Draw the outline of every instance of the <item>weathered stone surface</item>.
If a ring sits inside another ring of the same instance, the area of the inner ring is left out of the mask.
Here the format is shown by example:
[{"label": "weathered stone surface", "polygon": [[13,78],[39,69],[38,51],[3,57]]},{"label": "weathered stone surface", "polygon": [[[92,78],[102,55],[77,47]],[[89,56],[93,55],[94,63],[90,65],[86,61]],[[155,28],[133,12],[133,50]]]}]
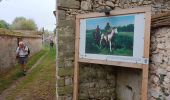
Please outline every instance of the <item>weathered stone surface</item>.
[{"label": "weathered stone surface", "polygon": [[81,4],[81,10],[92,10],[92,1],[90,0],[86,0],[88,1],[82,1]]},{"label": "weathered stone surface", "polygon": [[[72,85],[68,85],[70,86],[58,87],[58,94],[60,95],[64,95],[72,94],[73,90]],[[65,96],[65,97],[66,97],[67,96]]]},{"label": "weathered stone surface", "polygon": [[117,72],[117,81],[116,85],[117,83],[116,89],[117,99],[120,100],[139,100],[140,98],[141,81],[142,76],[141,75],[141,71],[139,70],[125,68],[121,68],[117,70],[118,74]]},{"label": "weathered stone surface", "polygon": [[66,98],[66,96],[59,96],[58,99],[61,100],[65,100]]},{"label": "weathered stone surface", "polygon": [[64,78],[61,78],[57,80],[57,83],[58,87],[61,87],[65,86],[65,82]]},{"label": "weathered stone surface", "polygon": [[[169,40],[167,35],[169,34],[169,28],[159,28],[161,29],[157,29],[153,35],[151,36],[155,38],[151,38],[151,40],[153,44],[151,46],[151,50],[154,52],[151,52],[151,62],[155,65],[153,66],[149,66],[153,69],[150,72],[150,74],[154,77],[150,77],[149,82],[151,85],[149,89],[150,93],[150,95],[148,95],[154,99],[154,100],[158,99],[163,100],[167,100],[169,94],[170,96],[170,90],[169,92],[170,86],[169,88],[170,78],[170,71],[169,60],[168,55],[169,57],[169,52],[170,50],[166,48],[169,44],[168,42]],[[156,44],[156,48],[155,46]],[[153,78],[153,82],[152,80]],[[153,91],[150,91],[151,90]]]},{"label": "weathered stone surface", "polygon": [[80,2],[75,0],[58,0],[58,6],[61,7],[72,9],[71,8],[77,9],[80,8]]},{"label": "weathered stone surface", "polygon": [[168,70],[160,68],[157,70],[157,74],[161,74],[166,75],[167,71]]},{"label": "weathered stone surface", "polygon": [[66,18],[66,11],[62,10],[58,10],[58,19],[61,20],[65,20]]},{"label": "weathered stone surface", "polygon": [[116,83],[115,78],[116,72],[115,74],[115,69],[111,67],[96,65],[91,65],[91,67],[90,68],[89,64],[82,64],[84,65],[80,65],[80,81],[79,90],[80,92],[79,97],[81,98],[80,100],[87,99],[85,98],[90,98],[102,100],[106,100],[115,99],[115,87]]},{"label": "weathered stone surface", "polygon": [[72,77],[65,77],[65,85],[72,85],[73,81]]},{"label": "weathered stone surface", "polygon": [[73,74],[73,69],[71,68],[59,68],[59,70],[58,75],[61,76],[72,76]]},{"label": "weathered stone surface", "polygon": [[72,96],[67,96],[65,100],[72,100]]},{"label": "weathered stone surface", "polygon": [[68,28],[69,27],[75,29],[75,20],[59,20],[58,24],[60,24],[57,26],[63,29],[64,28]]}]

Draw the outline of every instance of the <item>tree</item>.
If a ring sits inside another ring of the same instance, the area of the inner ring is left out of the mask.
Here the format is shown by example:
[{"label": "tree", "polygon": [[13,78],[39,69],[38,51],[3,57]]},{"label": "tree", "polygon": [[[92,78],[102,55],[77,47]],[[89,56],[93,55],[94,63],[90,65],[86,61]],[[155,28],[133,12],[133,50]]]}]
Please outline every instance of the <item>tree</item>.
[{"label": "tree", "polygon": [[37,29],[37,25],[35,24],[34,20],[30,19],[27,19],[23,17],[16,17],[12,24],[12,29],[19,30],[36,30]]},{"label": "tree", "polygon": [[4,20],[0,20],[0,28],[4,28],[9,29],[10,25],[5,21]]}]

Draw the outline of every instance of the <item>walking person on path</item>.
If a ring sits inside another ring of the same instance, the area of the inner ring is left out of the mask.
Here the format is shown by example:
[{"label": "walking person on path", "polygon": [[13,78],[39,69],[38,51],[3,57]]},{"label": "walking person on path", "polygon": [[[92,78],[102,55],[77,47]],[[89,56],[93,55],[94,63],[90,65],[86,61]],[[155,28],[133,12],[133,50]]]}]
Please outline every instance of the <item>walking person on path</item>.
[{"label": "walking person on path", "polygon": [[25,45],[23,41],[22,41],[18,43],[20,44],[19,45],[16,51],[16,56],[18,60],[18,62],[21,66],[21,70],[25,76],[27,69],[26,65],[29,53],[29,48]]},{"label": "walking person on path", "polygon": [[52,37],[50,39],[50,49],[51,51],[54,45],[54,43]]}]

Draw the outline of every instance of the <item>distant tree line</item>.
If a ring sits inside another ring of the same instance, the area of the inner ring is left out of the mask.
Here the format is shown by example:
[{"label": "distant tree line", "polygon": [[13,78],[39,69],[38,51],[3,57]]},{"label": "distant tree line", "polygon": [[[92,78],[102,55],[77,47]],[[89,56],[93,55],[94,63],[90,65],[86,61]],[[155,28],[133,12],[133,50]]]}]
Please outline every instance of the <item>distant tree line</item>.
[{"label": "distant tree line", "polygon": [[118,29],[118,32],[134,32],[134,24],[129,24],[124,26],[120,26],[116,29]]},{"label": "distant tree line", "polygon": [[4,20],[0,20],[0,28],[4,28],[9,29],[10,28],[10,24],[9,24],[5,21]]},{"label": "distant tree line", "polygon": [[37,28],[37,26],[34,20],[30,19],[27,19],[23,17],[16,17],[12,23],[11,25],[5,21],[4,20],[0,20],[0,28],[12,29],[17,30],[36,30]]},{"label": "distant tree line", "polygon": [[[134,24],[127,24],[129,25],[119,26],[117,28],[119,33],[120,32],[134,32]],[[110,23],[108,22],[105,27],[105,30],[109,30],[111,27]]]},{"label": "distant tree line", "polygon": [[12,24],[12,29],[19,30],[36,30],[37,29],[37,25],[35,24],[34,20],[30,19],[27,19],[23,17],[16,17]]}]

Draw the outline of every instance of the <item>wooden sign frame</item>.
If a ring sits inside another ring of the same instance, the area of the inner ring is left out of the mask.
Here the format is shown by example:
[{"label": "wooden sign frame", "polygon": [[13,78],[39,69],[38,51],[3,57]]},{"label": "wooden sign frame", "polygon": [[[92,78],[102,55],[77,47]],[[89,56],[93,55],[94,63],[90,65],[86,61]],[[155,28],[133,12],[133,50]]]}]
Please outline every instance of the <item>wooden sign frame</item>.
[{"label": "wooden sign frame", "polygon": [[[101,60],[89,59],[85,59],[79,58],[80,33],[80,21],[81,19],[90,18],[102,17],[106,17],[105,13],[100,13],[94,12],[96,13],[83,14],[77,15],[76,18],[76,26],[75,43],[75,54],[74,71],[74,81],[73,86],[74,84],[73,93],[73,100],[78,100],[78,95],[79,71],[79,63],[83,62],[84,63],[92,63],[96,64],[111,65],[119,66],[123,67],[134,68],[141,69],[142,71],[142,81],[141,96],[141,100],[147,100],[147,95],[148,77],[148,70],[149,64],[131,63],[126,62],[110,61]],[[133,8],[117,10],[114,10],[110,12],[110,16],[126,15],[129,14],[138,14],[143,13],[145,16],[145,20],[144,37],[144,47],[143,58],[145,58],[149,59],[149,55],[150,39],[150,35],[151,17],[151,7],[141,7],[137,8]]]}]

